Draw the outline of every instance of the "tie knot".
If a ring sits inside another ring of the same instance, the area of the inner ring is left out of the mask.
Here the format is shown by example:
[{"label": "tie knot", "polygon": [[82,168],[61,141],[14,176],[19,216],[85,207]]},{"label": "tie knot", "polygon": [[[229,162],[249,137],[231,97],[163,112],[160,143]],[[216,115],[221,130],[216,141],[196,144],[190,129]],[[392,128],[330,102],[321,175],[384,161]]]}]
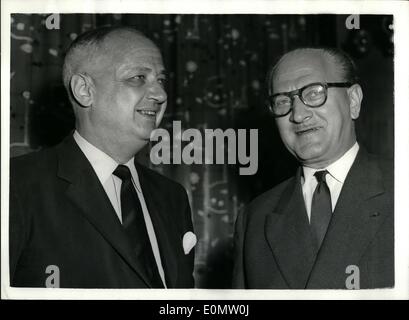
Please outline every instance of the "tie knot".
[{"label": "tie knot", "polygon": [[328,174],[328,171],[326,170],[322,170],[320,171],[316,171],[314,174],[314,175],[316,178],[318,182],[318,183],[325,182],[326,182],[326,178],[325,180],[326,174]]},{"label": "tie knot", "polygon": [[113,174],[119,178],[123,181],[126,181],[131,180],[131,173],[128,167],[124,165],[118,165]]}]

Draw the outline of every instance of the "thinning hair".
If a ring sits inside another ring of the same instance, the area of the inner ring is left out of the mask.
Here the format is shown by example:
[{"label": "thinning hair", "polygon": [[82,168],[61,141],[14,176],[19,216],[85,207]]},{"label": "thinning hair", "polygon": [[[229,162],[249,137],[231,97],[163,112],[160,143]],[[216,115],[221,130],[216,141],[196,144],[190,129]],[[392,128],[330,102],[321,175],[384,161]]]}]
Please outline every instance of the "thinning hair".
[{"label": "thinning hair", "polygon": [[357,83],[359,79],[358,78],[357,69],[355,64],[351,57],[346,53],[338,48],[326,47],[301,47],[290,51],[280,56],[277,60],[269,70],[267,75],[267,79],[266,83],[268,92],[271,90],[273,83],[273,79],[276,71],[283,60],[287,55],[295,53],[310,52],[316,51],[318,55],[321,54],[326,55],[333,59],[334,64],[338,67],[341,72],[341,81],[348,82],[352,84]]},{"label": "thinning hair", "polygon": [[123,26],[107,26],[88,31],[80,35],[71,43],[66,51],[62,73],[63,83],[71,102],[75,101],[71,92],[70,83],[72,77],[75,73],[80,72],[89,65],[92,64],[98,54],[98,50],[107,36],[118,31],[125,31],[134,33],[142,37],[147,38],[143,33],[131,27]]}]

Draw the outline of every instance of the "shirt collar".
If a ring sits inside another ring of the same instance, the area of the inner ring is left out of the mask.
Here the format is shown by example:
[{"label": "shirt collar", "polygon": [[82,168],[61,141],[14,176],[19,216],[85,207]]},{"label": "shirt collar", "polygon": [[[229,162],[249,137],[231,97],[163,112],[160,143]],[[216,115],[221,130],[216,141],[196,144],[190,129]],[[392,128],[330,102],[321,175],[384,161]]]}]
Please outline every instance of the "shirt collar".
[{"label": "shirt collar", "polygon": [[135,164],[134,157],[133,157],[125,164],[130,170],[134,183],[134,185],[138,192],[141,192],[141,188],[138,174]]},{"label": "shirt collar", "polygon": [[[93,145],[80,135],[76,129],[73,136],[78,145],[92,166],[102,185],[104,185],[118,165],[118,163],[108,155]],[[133,161],[134,158],[131,158],[126,164],[131,170],[135,168]]]},{"label": "shirt collar", "polygon": [[312,177],[316,171],[323,170],[327,170],[331,176],[339,182],[343,184],[350,169],[354,161],[359,150],[359,146],[356,141],[355,144],[346,152],[345,152],[343,156],[325,168],[319,170],[312,168],[303,166],[304,181],[309,181]]}]

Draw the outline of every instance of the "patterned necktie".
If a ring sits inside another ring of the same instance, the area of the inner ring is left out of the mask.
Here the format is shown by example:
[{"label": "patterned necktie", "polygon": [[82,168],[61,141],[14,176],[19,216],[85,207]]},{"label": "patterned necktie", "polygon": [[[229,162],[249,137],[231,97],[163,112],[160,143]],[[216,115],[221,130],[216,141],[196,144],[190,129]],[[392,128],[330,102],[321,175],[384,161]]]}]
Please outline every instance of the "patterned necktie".
[{"label": "patterned necktie", "polygon": [[311,227],[314,238],[315,237],[317,248],[318,251],[321,246],[322,242],[324,238],[330,221],[332,216],[332,210],[330,190],[329,189],[325,177],[328,172],[326,169],[321,171],[317,171],[314,175],[318,182],[317,186],[313,194],[312,202],[311,207]]},{"label": "patterned necktie", "polygon": [[122,223],[124,229],[137,255],[137,259],[144,270],[145,275],[147,275],[153,288],[162,288],[164,287],[158,271],[147,231],[142,209],[138,196],[132,182],[132,178],[131,173],[128,167],[124,165],[118,165],[113,174],[122,180],[120,195],[121,201]]}]

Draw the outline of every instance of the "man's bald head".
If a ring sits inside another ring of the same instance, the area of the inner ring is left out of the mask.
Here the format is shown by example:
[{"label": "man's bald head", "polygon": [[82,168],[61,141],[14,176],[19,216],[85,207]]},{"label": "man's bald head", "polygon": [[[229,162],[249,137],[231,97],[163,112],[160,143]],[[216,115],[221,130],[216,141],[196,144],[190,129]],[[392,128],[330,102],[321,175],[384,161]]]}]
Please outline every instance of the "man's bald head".
[{"label": "man's bald head", "polygon": [[130,27],[121,27],[104,27],[89,31],[82,34],[73,41],[69,47],[66,53],[63,66],[63,83],[68,93],[71,102],[75,103],[71,92],[70,83],[72,76],[79,73],[88,74],[92,74],[103,68],[103,64],[101,67],[101,60],[106,56],[110,54],[115,47],[115,40],[125,39],[125,43],[130,37],[134,37],[137,41],[142,43],[146,42],[155,46],[152,41],[147,38],[144,34]]},{"label": "man's bald head", "polygon": [[148,141],[153,130],[157,128],[163,118],[167,103],[167,95],[165,90],[166,74],[161,53],[158,47],[141,33],[131,28],[123,27],[97,29],[84,34],[75,40],[69,49],[65,60],[63,72],[64,84],[67,89],[73,108],[76,120],[76,129],[82,137],[120,163],[125,163],[137,153]]},{"label": "man's bald head", "polygon": [[346,82],[352,83],[356,83],[358,80],[356,67],[352,59],[344,52],[338,49],[334,48],[319,47],[315,48],[306,47],[296,49],[282,55],[269,71],[267,79],[267,83],[270,94],[273,87],[274,78],[279,70],[281,75],[280,66],[282,65],[287,61],[298,56],[315,56],[315,59],[323,65],[332,66],[333,71],[339,74],[339,79]]}]

